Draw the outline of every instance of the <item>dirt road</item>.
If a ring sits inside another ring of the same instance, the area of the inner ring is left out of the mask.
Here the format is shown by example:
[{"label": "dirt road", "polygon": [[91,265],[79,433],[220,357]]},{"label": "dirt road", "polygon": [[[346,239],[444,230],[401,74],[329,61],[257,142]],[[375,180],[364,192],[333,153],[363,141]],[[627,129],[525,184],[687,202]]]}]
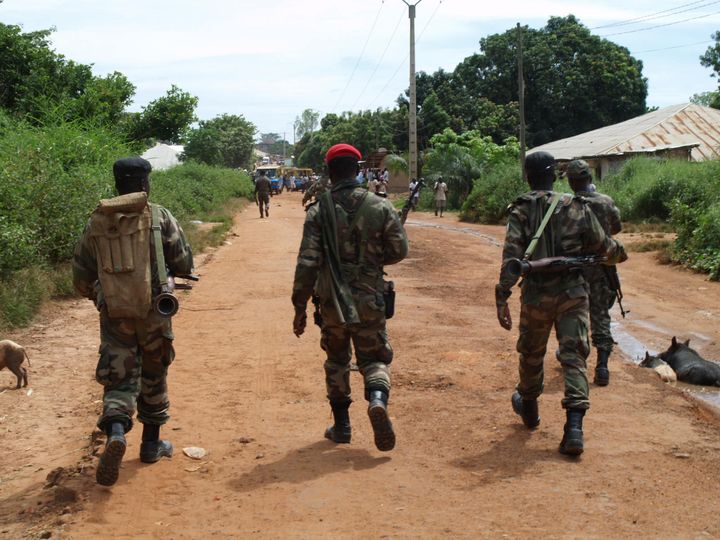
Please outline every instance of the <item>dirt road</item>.
[{"label": "dirt road", "polygon": [[[335,538],[660,537],[720,537],[718,470],[720,463],[720,423],[713,413],[658,381],[653,373],[613,359],[611,387],[591,390],[592,408],[586,419],[586,453],[575,461],[556,452],[563,426],[561,375],[556,361],[548,354],[546,392],[541,401],[542,425],[536,432],[527,433],[510,410],[510,396],[516,377],[515,332],[504,332],[495,321],[493,299],[503,228],[461,225],[452,218],[413,215],[407,229],[412,242],[410,259],[388,270],[399,291],[397,314],[388,327],[396,354],[391,411],[399,437],[395,451],[383,454],[374,449],[358,376],[354,374],[353,444],[336,446],[321,437],[331,419],[325,399],[319,333],[314,326],[299,340],[291,332],[290,286],[304,217],[296,194],[274,197],[270,220],[259,220],[253,206],[238,215],[234,236],[200,268],[201,282],[182,301],[181,313],[175,320],[177,359],[171,370],[172,419],[164,433],[175,443],[176,457],[151,466],[142,465],[137,458],[140,430],[134,430],[118,484],[110,489],[93,485],[92,431],[101,388],[92,380],[97,348],[96,313],[88,304],[74,300],[49,308],[42,324],[10,337],[28,345],[32,360],[31,394],[9,390],[0,395],[0,536],[10,538],[150,538],[177,539],[222,538]],[[633,312],[622,328],[653,349],[664,349],[670,333],[692,338],[709,357],[720,357],[717,335],[720,289],[700,276],[655,264],[651,254],[638,254],[623,266],[627,304]],[[180,449],[197,445],[209,451],[204,461],[191,461]],[[3,370],[0,385],[11,384],[10,374]],[[517,293],[511,307],[517,321]]]}]

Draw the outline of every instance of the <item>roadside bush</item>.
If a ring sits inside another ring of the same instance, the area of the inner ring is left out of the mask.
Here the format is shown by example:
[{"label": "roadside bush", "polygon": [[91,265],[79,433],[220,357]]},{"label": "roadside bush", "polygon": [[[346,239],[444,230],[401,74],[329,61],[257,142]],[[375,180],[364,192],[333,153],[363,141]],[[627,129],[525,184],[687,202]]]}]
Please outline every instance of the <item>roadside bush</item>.
[{"label": "roadside bush", "polygon": [[598,186],[601,191],[613,197],[621,212],[624,221],[667,221],[670,217],[672,202],[678,200],[690,206],[705,204],[709,200],[716,200],[720,194],[716,179],[720,173],[720,163],[712,161],[700,163],[693,163],[677,160],[657,160],[645,158],[638,158],[628,162],[621,169]]},{"label": "roadside bush", "polygon": [[466,221],[486,223],[499,223],[503,220],[507,206],[528,189],[527,183],[523,180],[520,165],[516,162],[505,162],[493,168],[480,178],[475,180],[472,191],[463,205],[460,216],[462,220]]},{"label": "roadside bush", "polygon": [[169,170],[152,173],[151,182],[150,199],[168,208],[178,220],[198,219],[210,221],[207,217],[232,198],[242,198],[253,199],[254,188],[249,176],[245,173],[233,169],[219,168],[195,162],[189,162]]},{"label": "roadside bush", "polygon": [[[117,158],[137,153],[114,133],[88,124],[69,122],[43,126],[32,126],[22,122],[2,121],[0,125],[0,329],[26,324],[47,296],[67,295],[71,289],[67,277],[57,278],[58,265],[71,258],[74,246],[99,199],[114,196],[112,165]],[[151,200],[168,207],[185,225],[189,219],[206,219],[234,197],[251,197],[253,188],[247,175],[231,169],[222,169],[194,163],[188,163],[166,172],[154,172],[151,177]],[[68,273],[66,264],[61,272]]]},{"label": "roadside bush", "polygon": [[623,220],[634,222],[669,222],[678,235],[670,252],[672,259],[698,271],[709,273],[712,280],[720,279],[720,182],[720,161],[693,163],[677,160],[657,160],[645,158],[639,158],[630,161],[619,171],[598,186],[601,191],[613,197],[621,212]]}]

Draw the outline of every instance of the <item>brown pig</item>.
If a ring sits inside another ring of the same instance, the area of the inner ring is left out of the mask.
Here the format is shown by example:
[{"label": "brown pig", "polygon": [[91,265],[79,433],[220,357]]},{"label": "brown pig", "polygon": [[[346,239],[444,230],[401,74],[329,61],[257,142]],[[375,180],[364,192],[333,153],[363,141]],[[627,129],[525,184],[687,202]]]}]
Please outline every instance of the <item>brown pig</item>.
[{"label": "brown pig", "polygon": [[17,377],[17,384],[16,388],[20,388],[24,380],[24,386],[28,386],[27,370],[21,365],[27,357],[28,365],[30,365],[30,360],[24,348],[13,341],[3,339],[0,343],[0,370],[6,367]]}]

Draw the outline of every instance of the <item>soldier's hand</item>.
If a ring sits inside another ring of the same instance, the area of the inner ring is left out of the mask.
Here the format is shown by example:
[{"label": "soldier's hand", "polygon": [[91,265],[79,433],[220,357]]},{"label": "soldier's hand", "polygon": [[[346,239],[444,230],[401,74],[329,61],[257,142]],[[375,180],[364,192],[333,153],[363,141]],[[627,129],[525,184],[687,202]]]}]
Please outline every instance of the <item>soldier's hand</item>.
[{"label": "soldier's hand", "polygon": [[306,327],[307,320],[307,316],[305,310],[300,311],[296,310],[293,323],[293,331],[295,335],[299,338],[304,332]]},{"label": "soldier's hand", "polygon": [[497,317],[499,322],[502,327],[508,331],[512,329],[512,320],[509,308],[507,304],[497,304]]}]

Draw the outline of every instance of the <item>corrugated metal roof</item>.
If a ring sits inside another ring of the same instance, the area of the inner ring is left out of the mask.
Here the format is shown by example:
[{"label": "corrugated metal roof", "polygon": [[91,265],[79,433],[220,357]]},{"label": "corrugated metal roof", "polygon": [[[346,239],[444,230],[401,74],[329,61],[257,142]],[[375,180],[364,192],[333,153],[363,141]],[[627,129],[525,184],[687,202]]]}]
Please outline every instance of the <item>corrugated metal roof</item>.
[{"label": "corrugated metal roof", "polygon": [[532,151],[547,151],[559,160],[568,160],[580,157],[596,157],[662,150],[673,147],[695,146],[691,152],[691,158],[695,161],[720,158],[720,110],[701,106],[696,104],[683,104],[663,108],[629,120],[572,137],[549,143],[532,149]]}]

